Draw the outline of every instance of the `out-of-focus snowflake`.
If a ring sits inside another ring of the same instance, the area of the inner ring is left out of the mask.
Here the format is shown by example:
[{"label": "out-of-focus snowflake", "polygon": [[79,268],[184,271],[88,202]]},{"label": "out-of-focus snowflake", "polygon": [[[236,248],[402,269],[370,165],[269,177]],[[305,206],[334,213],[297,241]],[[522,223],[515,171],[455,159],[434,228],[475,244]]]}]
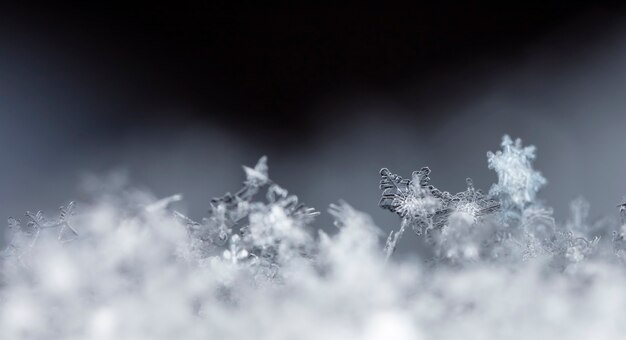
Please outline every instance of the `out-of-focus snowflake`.
[{"label": "out-of-focus snowflake", "polygon": [[[319,213],[299,202],[298,198],[271,181],[268,173],[267,158],[263,155],[253,168],[243,166],[246,177],[243,187],[234,194],[227,193],[223,196],[212,199],[208,217],[203,218],[201,222],[197,222],[178,212],[174,212],[175,216],[188,230],[192,251],[200,259],[216,257],[235,263],[247,261],[256,266],[270,268],[271,276],[275,276],[276,268],[293,257],[307,252],[312,243],[307,227]],[[256,198],[263,191],[265,191],[265,201]]]},{"label": "out-of-focus snowflake", "polygon": [[237,264],[239,261],[247,259],[249,255],[248,251],[241,245],[241,239],[238,235],[234,235],[231,237],[229,249],[225,250],[223,254],[223,258],[230,261],[234,264]]},{"label": "out-of-focus snowflake", "polygon": [[622,203],[617,206],[619,208],[619,212],[622,224],[625,225],[626,225],[626,197],[625,197],[622,199]]},{"label": "out-of-focus snowflake", "polygon": [[19,219],[9,217],[7,221],[9,228],[13,234],[7,250],[10,254],[14,254],[19,259],[28,252],[30,248],[34,247],[41,236],[42,232],[50,232],[55,233],[57,239],[62,242],[67,242],[73,240],[78,236],[78,232],[72,225],[71,219],[75,214],[75,202],[71,201],[67,206],[61,206],[59,209],[59,217],[50,219],[46,217],[41,210],[34,214],[29,211],[25,213],[26,224]]},{"label": "out-of-focus snowflake", "polygon": [[521,209],[527,204],[534,201],[537,192],[542,186],[546,184],[546,179],[537,171],[533,169],[532,162],[535,158],[535,146],[529,146],[523,147],[521,139],[517,138],[514,142],[508,135],[504,135],[501,143],[502,149],[494,153],[490,151],[487,153],[489,169],[493,169],[498,174],[498,183],[492,186],[490,193],[495,196],[500,196],[503,202],[509,202]]}]

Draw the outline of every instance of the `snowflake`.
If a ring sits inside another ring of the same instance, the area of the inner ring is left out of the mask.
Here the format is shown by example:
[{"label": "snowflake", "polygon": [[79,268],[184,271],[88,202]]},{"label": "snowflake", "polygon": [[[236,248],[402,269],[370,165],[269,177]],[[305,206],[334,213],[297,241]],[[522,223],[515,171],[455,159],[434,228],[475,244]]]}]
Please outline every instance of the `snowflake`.
[{"label": "snowflake", "polygon": [[52,219],[47,218],[41,210],[34,214],[29,211],[25,212],[26,221],[25,225],[21,220],[11,217],[9,217],[7,221],[9,229],[13,232],[13,237],[9,244],[8,251],[12,254],[16,255],[20,260],[29,250],[35,246],[44,230],[49,230],[55,232],[57,240],[61,242],[68,242],[73,240],[78,236],[78,232],[72,225],[71,220],[75,213],[75,202],[71,202],[66,206],[59,207],[59,217]]},{"label": "snowflake", "polygon": [[429,184],[430,178],[428,177],[430,170],[427,166],[418,171],[413,172],[411,180],[405,179],[396,174],[391,173],[388,169],[384,168],[380,171],[381,176],[380,189],[383,190],[379,204],[382,208],[387,209],[398,214],[401,218],[416,219],[422,218],[434,214],[442,203],[442,199],[433,195],[437,190]]},{"label": "snowflake", "polygon": [[505,135],[502,140],[502,150],[495,153],[491,152],[487,153],[489,169],[495,170],[498,176],[498,183],[493,185],[489,194],[502,197],[504,201],[509,201],[515,206],[522,208],[527,204],[534,201],[537,192],[542,186],[546,184],[546,180],[540,173],[532,168],[532,162],[535,158],[535,146],[529,146],[523,147],[521,139],[516,139],[514,143],[509,136]]},{"label": "snowflake", "polygon": [[[312,222],[319,212],[300,203],[298,197],[289,193],[270,179],[268,174],[267,157],[262,156],[253,168],[243,166],[246,177],[242,188],[234,194],[229,193],[211,200],[208,216],[197,222],[178,212],[174,212],[175,218],[187,228],[191,248],[198,259],[203,259],[216,257],[234,263],[246,262],[260,270],[268,269],[268,278],[276,276],[276,269],[281,263],[289,261],[292,257],[301,255],[312,242],[306,226]],[[256,199],[265,190],[265,201]]]},{"label": "snowflake", "polygon": [[424,167],[420,170],[413,172],[411,180],[405,179],[398,175],[392,173],[386,168],[381,169],[380,174],[382,178],[380,182],[380,188],[382,192],[382,196],[379,202],[379,206],[397,214],[403,219],[399,231],[390,233],[385,248],[388,257],[393,253],[407,226],[411,226],[415,233],[420,235],[431,230],[442,230],[448,223],[451,215],[462,216],[473,224],[477,222],[483,217],[499,210],[501,204],[495,199],[474,188],[473,182],[470,178],[466,179],[467,190],[453,195],[446,191],[441,191],[429,183],[430,179],[429,175],[431,171],[428,167]]},{"label": "snowflake", "polygon": [[[493,213],[499,209],[499,202],[493,198],[474,188],[473,182],[470,178],[466,179],[467,190],[453,195],[446,191],[442,192],[435,187],[429,184],[430,168],[424,167],[419,171],[413,172],[411,180],[405,179],[396,174],[391,173],[388,169],[384,168],[380,171],[381,176],[380,189],[384,190],[378,206],[396,213],[404,219],[418,225],[418,229],[427,224],[429,229],[443,227],[451,213],[456,212],[467,214],[476,221],[481,217]],[[420,228],[417,233],[422,233]]]}]

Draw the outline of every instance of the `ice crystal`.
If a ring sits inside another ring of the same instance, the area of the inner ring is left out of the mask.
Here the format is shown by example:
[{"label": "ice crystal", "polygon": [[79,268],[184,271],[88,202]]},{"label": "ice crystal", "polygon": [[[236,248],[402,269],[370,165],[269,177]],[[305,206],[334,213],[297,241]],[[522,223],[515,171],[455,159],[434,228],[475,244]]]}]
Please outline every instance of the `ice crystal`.
[{"label": "ice crystal", "polygon": [[400,176],[392,173],[386,168],[381,169],[380,174],[382,178],[380,182],[380,188],[382,192],[382,196],[379,202],[379,206],[397,214],[403,219],[399,231],[390,233],[386,243],[385,251],[389,257],[394,251],[406,228],[410,225],[416,234],[420,235],[424,232],[428,233],[432,230],[439,230],[445,228],[452,214],[461,215],[470,220],[472,224],[478,222],[483,216],[491,214],[499,210],[500,203],[495,199],[474,188],[471,178],[466,178],[467,190],[453,195],[446,191],[443,192],[430,184],[430,176],[431,171],[428,167],[424,167],[418,171],[414,171],[410,180],[404,179]]},{"label": "ice crystal", "polygon": [[[299,202],[298,197],[290,194],[271,180],[268,173],[267,158],[263,155],[254,168],[243,166],[246,176],[243,187],[233,195],[229,193],[211,200],[210,214],[198,223],[178,212],[173,212],[176,218],[187,227],[194,256],[199,260],[221,256],[225,260],[235,263],[248,261],[256,267],[273,268],[270,276],[275,277],[275,269],[294,257],[310,251],[311,237],[307,227],[319,213]],[[265,189],[265,201],[254,200]]]},{"label": "ice crystal", "polygon": [[75,202],[71,201],[67,206],[61,206],[59,209],[59,216],[53,219],[47,218],[41,210],[34,214],[29,211],[25,213],[26,224],[19,219],[9,217],[7,221],[9,229],[12,231],[12,239],[9,244],[7,251],[12,254],[16,255],[16,258],[21,259],[29,250],[35,246],[43,233],[49,234],[53,233],[59,241],[65,242],[70,241],[78,236],[78,232],[72,225],[71,219],[75,213]]},{"label": "ice crystal", "polygon": [[505,203],[511,203],[519,208],[523,208],[527,204],[534,201],[536,194],[540,188],[546,184],[546,180],[540,173],[532,168],[532,162],[535,158],[535,146],[529,146],[523,147],[521,139],[517,138],[514,142],[508,135],[504,135],[501,143],[502,149],[494,153],[490,151],[487,153],[489,169],[493,169],[498,174],[498,183],[493,185],[489,194],[500,196]]}]

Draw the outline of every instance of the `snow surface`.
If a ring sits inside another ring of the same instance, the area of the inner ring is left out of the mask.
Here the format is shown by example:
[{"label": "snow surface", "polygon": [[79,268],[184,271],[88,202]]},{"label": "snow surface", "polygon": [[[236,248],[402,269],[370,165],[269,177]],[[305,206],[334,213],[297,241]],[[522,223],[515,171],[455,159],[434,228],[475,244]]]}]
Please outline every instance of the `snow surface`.
[{"label": "snow surface", "polygon": [[[246,179],[240,191],[210,200],[208,217],[197,222],[170,208],[182,195],[158,199],[139,191],[128,190],[116,195],[103,195],[91,203],[71,203],[61,209],[58,217],[50,218],[41,213],[28,213],[24,219],[9,218],[14,238],[2,257],[0,283],[0,338],[5,339],[343,339],[617,339],[626,334],[626,274],[624,270],[626,226],[611,217],[593,223],[587,220],[589,204],[580,198],[572,203],[572,216],[562,224],[554,220],[551,209],[537,201],[537,193],[546,181],[532,166],[536,151],[505,135],[500,152],[488,153],[488,166],[497,172],[498,181],[486,195],[468,180],[468,190],[453,195],[431,185],[427,167],[405,180],[386,169],[381,171],[382,207],[399,215],[399,231],[389,235],[386,247],[382,241],[385,236],[367,215],[342,202],[329,206],[338,231],[331,235],[313,229],[310,224],[318,214],[271,180],[265,156],[254,167],[244,167]],[[423,237],[433,256],[403,261],[392,254],[397,242],[411,242]],[[404,234],[409,226],[417,235]]]}]

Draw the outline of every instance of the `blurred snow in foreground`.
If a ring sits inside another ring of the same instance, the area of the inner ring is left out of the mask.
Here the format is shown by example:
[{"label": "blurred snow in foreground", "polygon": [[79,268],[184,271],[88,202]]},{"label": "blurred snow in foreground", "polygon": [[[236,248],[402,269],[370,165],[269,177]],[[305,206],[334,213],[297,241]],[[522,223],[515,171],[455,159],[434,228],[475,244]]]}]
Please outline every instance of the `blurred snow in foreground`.
[{"label": "blurred snow in foreground", "polygon": [[[90,204],[67,204],[55,218],[29,212],[23,220],[9,218],[14,239],[3,256],[0,292],[0,339],[23,339],[365,339],[614,339],[626,334],[626,287],[624,226],[611,218],[593,223],[587,221],[588,204],[580,199],[572,203],[572,217],[564,223],[555,222],[551,210],[535,200],[538,191],[547,181],[531,167],[535,150],[505,136],[501,151],[488,154],[489,168],[497,172],[499,181],[486,193],[474,188],[470,179],[466,191],[452,195],[431,185],[427,167],[415,172],[408,180],[383,169],[381,206],[399,215],[401,227],[383,244],[384,235],[369,217],[342,201],[329,208],[339,232],[332,235],[312,230],[310,224],[319,212],[307,207],[270,179],[265,156],[253,167],[244,167],[246,178],[242,190],[211,200],[208,216],[199,222],[171,209],[171,204],[183,198],[178,195],[158,200],[136,190],[102,197]],[[397,242],[410,242],[422,236],[433,256],[418,260],[398,260],[392,255]],[[409,226],[417,235],[404,234]]]}]

